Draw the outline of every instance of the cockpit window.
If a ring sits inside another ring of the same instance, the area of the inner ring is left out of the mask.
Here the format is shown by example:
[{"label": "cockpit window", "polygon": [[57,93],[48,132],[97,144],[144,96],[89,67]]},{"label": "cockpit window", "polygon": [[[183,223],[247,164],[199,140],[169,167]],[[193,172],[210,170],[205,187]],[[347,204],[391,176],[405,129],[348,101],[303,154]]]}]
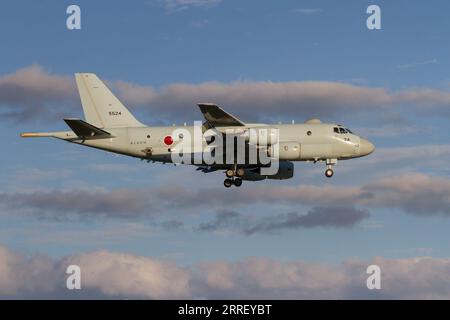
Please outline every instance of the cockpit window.
[{"label": "cockpit window", "polygon": [[341,134],[346,134],[348,133],[353,134],[353,132],[347,128],[339,127],[334,127],[333,129],[334,133]]}]

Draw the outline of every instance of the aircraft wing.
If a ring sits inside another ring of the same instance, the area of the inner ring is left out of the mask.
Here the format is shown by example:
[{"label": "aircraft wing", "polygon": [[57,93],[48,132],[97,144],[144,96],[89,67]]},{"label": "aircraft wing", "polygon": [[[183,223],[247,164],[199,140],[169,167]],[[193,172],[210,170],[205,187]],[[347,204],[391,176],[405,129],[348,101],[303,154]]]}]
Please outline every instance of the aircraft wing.
[{"label": "aircraft wing", "polygon": [[198,104],[198,105],[203,115],[208,123],[212,127],[219,127],[240,126],[245,126],[245,124],[237,118],[224,110],[215,104],[203,103]]},{"label": "aircraft wing", "polygon": [[64,119],[68,126],[73,130],[76,135],[84,140],[102,139],[114,137],[109,133],[86,122],[80,119]]}]

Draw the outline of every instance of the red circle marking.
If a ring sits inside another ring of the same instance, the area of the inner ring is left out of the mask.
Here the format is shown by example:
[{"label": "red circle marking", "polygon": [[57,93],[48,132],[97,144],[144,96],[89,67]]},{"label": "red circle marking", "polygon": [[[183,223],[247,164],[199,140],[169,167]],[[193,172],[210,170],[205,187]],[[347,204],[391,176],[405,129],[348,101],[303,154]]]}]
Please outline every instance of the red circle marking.
[{"label": "red circle marking", "polygon": [[164,143],[167,145],[172,145],[173,143],[173,138],[170,136],[166,136],[164,139]]}]

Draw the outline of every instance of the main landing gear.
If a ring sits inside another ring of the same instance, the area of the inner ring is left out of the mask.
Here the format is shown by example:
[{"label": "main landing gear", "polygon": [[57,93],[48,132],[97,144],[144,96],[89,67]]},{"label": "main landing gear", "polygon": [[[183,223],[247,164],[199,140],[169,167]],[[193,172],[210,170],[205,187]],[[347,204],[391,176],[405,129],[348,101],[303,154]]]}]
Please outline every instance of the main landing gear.
[{"label": "main landing gear", "polygon": [[235,170],[231,169],[226,170],[225,175],[226,173],[227,179],[224,180],[224,187],[229,188],[233,185],[237,186],[235,187],[239,187],[241,186],[243,181],[240,177],[244,176],[245,172],[246,171],[242,168],[235,168]]},{"label": "main landing gear", "polygon": [[326,164],[327,168],[325,172],[325,176],[328,178],[331,178],[334,174],[334,172],[332,168],[333,165],[337,164],[337,159],[326,159]]},{"label": "main landing gear", "polygon": [[245,173],[245,170],[243,168],[239,168],[236,170],[230,169],[226,170],[226,172],[225,173],[228,178],[232,178],[236,176],[243,177]]},{"label": "main landing gear", "polygon": [[235,187],[239,187],[241,186],[243,181],[242,180],[241,178],[236,178],[232,179],[228,178],[224,180],[224,185],[226,188],[230,188],[233,185],[237,186]]}]

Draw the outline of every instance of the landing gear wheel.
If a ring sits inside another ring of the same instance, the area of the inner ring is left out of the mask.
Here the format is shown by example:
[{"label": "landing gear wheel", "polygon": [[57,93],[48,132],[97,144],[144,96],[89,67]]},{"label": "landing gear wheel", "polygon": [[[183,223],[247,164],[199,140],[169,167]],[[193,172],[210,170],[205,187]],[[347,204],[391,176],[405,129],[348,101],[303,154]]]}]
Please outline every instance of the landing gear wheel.
[{"label": "landing gear wheel", "polygon": [[226,170],[226,175],[228,178],[232,178],[234,175],[234,171],[230,169]]},{"label": "landing gear wheel", "polygon": [[245,170],[242,168],[238,168],[236,172],[237,176],[241,177],[245,175]]},{"label": "landing gear wheel", "polygon": [[243,179],[237,178],[234,180],[234,184],[236,187],[240,187],[241,186],[243,181],[241,180]]},{"label": "landing gear wheel", "polygon": [[332,169],[327,169],[325,172],[325,176],[329,178],[330,178],[332,177],[334,173]]},{"label": "landing gear wheel", "polygon": [[227,188],[229,188],[233,185],[233,181],[230,179],[225,179],[224,182],[224,186]]}]

